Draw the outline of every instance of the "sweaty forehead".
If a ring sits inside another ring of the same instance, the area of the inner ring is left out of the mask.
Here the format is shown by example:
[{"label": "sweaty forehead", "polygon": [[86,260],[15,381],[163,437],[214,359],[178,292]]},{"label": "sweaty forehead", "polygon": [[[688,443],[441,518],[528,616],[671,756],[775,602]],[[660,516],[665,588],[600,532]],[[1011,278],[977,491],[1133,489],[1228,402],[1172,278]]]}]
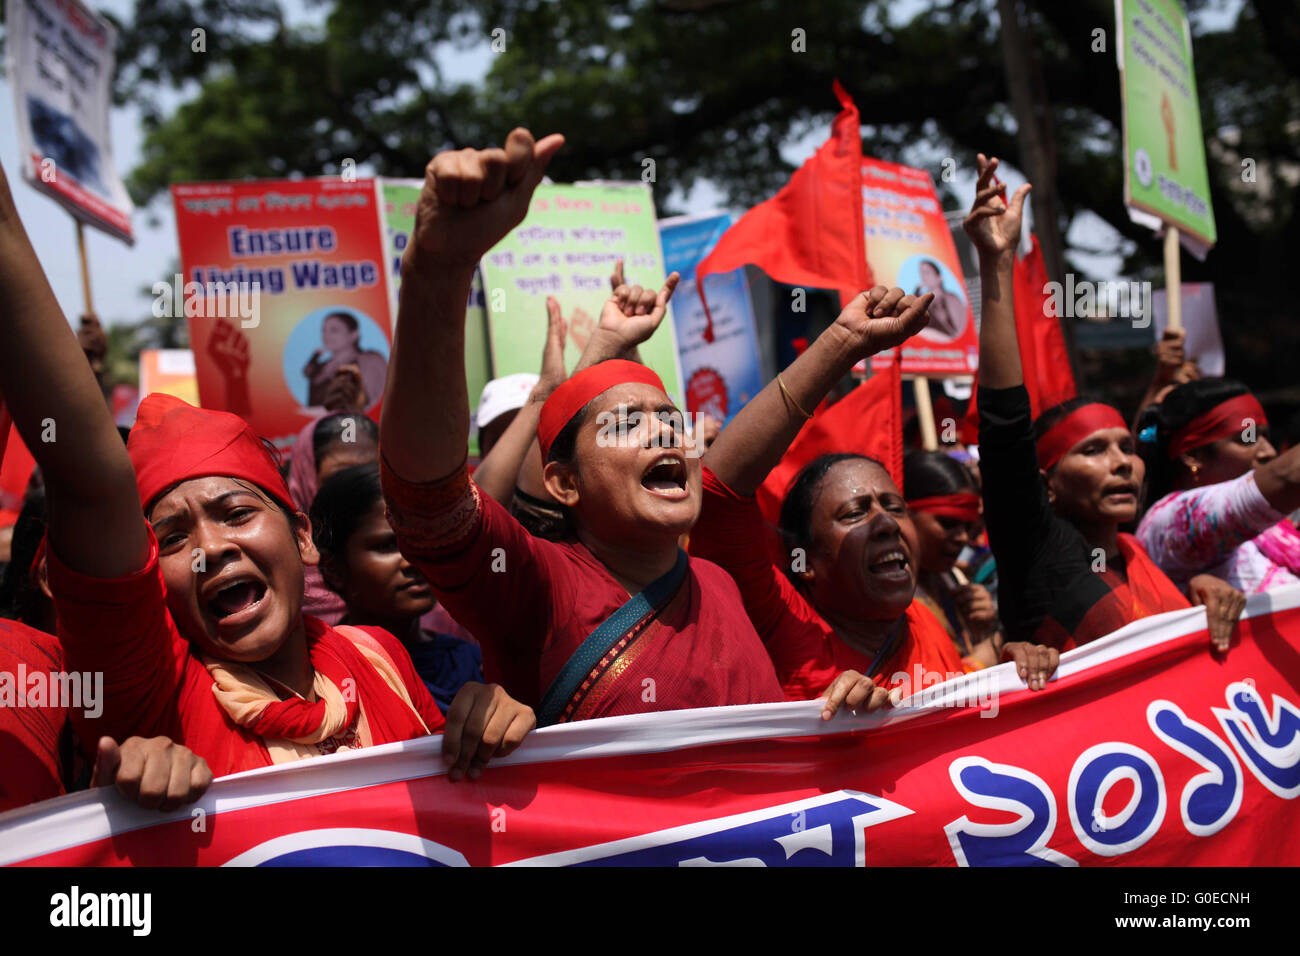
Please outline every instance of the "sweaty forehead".
[{"label": "sweaty forehead", "polygon": [[885,469],[879,465],[863,459],[846,459],[831,466],[822,481],[819,491],[819,502],[833,508],[850,498],[862,495],[880,496],[888,494],[902,495],[896,484]]}]

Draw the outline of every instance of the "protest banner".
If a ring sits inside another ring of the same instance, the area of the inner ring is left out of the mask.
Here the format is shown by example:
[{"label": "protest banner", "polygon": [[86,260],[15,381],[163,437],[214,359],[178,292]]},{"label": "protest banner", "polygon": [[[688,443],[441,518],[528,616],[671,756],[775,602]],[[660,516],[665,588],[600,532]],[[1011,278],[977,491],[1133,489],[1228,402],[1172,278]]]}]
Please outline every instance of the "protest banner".
[{"label": "protest banner", "polygon": [[753,307],[743,267],[710,277],[711,342],[703,334],[709,322],[694,277],[696,264],[711,250],[732,220],[724,213],[669,218],[659,222],[665,272],[679,271],[681,280],[670,305],[686,396],[686,410],[694,414],[707,413],[725,425],[763,386]]},{"label": "protest banner", "polygon": [[[538,372],[547,330],[546,296],[557,298],[568,324],[565,355],[566,367],[573,368],[597,323],[603,306],[611,294],[610,277],[617,260],[625,260],[625,278],[632,284],[658,289],[666,279],[650,188],[642,183],[541,184],[534,194],[526,219],[484,257],[480,267],[484,286],[494,376]],[[649,341],[638,347],[642,360],[661,377],[669,395],[681,405],[682,397],[673,322],[664,322]]]},{"label": "protest banner", "polygon": [[282,447],[291,444],[305,423],[323,413],[324,393],[336,368],[349,363],[358,366],[371,408],[381,400],[391,340],[390,301],[375,182],[371,180],[313,180],[188,184],[172,186],[183,274],[154,286],[154,315],[187,316],[202,406],[240,414],[262,435]]},{"label": "protest banner", "polygon": [[264,768],[219,779],[196,805],[165,813],[140,809],[110,789],[69,795],[0,815],[0,863],[52,866],[113,865],[771,865],[1296,865],[1300,857],[1300,585],[1252,596],[1227,655],[1211,654],[1203,607],[1146,618],[1062,656],[1059,670],[1044,691],[1027,691],[1010,664],[949,679],[947,674],[907,674],[913,694],[898,708],[821,722],[819,702],[796,702],[633,715],[557,725],[534,732],[512,756],[492,762],[478,782],[448,782],[437,736]]},{"label": "protest banner", "polygon": [[[415,211],[423,181],[416,179],[398,179],[380,178],[379,182],[385,251],[387,256],[392,303],[391,314],[395,327],[402,255],[414,226]],[[481,278],[476,270],[467,309],[465,331],[465,356],[467,389],[473,418],[482,389],[492,377],[485,308]],[[477,428],[470,428],[469,455],[475,457],[479,454]]]},{"label": "protest banner", "polygon": [[193,405],[199,405],[198,390],[194,354],[188,349],[148,349],[140,351],[139,362],[140,395],[144,395],[159,392],[175,396]]},{"label": "protest banner", "polygon": [[[901,346],[901,370],[904,375],[937,376],[971,376],[978,366],[978,337],[956,247],[929,173],[920,169],[864,158],[862,166],[862,198],[867,263],[876,284],[901,287],[909,294],[935,293],[928,327]],[[893,360],[893,349],[874,355],[871,365],[874,370],[886,369]]]},{"label": "protest banner", "polygon": [[1186,15],[1177,0],[1116,0],[1117,52],[1122,100],[1125,204],[1189,234],[1201,245],[1212,246],[1217,238],[1209,186],[1194,67],[1191,34]]},{"label": "protest banner", "polygon": [[8,79],[14,90],[17,132],[24,180],[65,207],[80,222],[85,222],[131,244],[133,206],[113,162],[109,120],[117,31],[78,0],[7,0],[5,49],[9,60]]},{"label": "protest banner", "polygon": [[[1203,377],[1222,377],[1225,373],[1225,353],[1218,320],[1213,283],[1182,283],[1181,290],[1182,327],[1185,332],[1184,352],[1187,360],[1195,363]],[[1168,290],[1160,289],[1152,294],[1153,326],[1155,341],[1160,340],[1168,324]]]}]

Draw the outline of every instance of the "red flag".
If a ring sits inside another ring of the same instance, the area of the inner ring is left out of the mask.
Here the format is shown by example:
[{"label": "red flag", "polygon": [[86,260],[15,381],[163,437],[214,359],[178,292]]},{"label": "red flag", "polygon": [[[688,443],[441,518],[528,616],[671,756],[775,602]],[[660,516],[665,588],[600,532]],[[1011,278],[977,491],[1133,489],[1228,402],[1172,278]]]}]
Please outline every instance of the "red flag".
[{"label": "red flag", "polygon": [[896,360],[827,409],[818,411],[796,438],[778,465],[773,469],[757,492],[757,501],[767,521],[775,526],[778,522],[781,505],[792,482],[802,468],[821,455],[831,453],[859,453],[876,459],[884,464],[897,485],[902,490],[902,459],[903,455],[901,381],[900,365]]},{"label": "red flag", "polygon": [[[1013,297],[1018,343],[1025,386],[1029,394],[1032,415],[1036,418],[1042,411],[1076,396],[1077,391],[1059,319],[1048,311],[1047,304],[1052,298],[1048,290],[1048,277],[1037,238],[1031,234],[1032,247],[1029,253],[1016,261],[1013,276]],[[962,427],[962,438],[968,443],[977,443],[979,421],[976,398],[977,388],[972,390],[969,408]]]},{"label": "red flag", "polygon": [[1049,279],[1037,238],[1031,235],[1032,247],[1028,255],[1018,261],[1014,276],[1014,299],[1017,317],[1017,327],[1022,355],[1029,354],[1034,371],[1035,393],[1038,403],[1034,415],[1078,395],[1059,318],[1049,313],[1047,303],[1052,298],[1048,290]]},{"label": "red flag", "polygon": [[697,264],[695,276],[706,313],[705,341],[713,341],[712,323],[705,295],[705,276],[753,264],[777,282],[838,290],[844,304],[871,285],[866,262],[862,201],[862,155],[858,110],[837,79],[832,88],[843,109],[833,122],[831,137],[792,176],[788,184],[774,197],[749,210],[722,235],[712,252]]},{"label": "red flag", "polygon": [[0,444],[0,467],[0,529],[12,526],[18,518],[29,481],[35,468],[35,461],[13,425],[7,411],[0,402]]}]

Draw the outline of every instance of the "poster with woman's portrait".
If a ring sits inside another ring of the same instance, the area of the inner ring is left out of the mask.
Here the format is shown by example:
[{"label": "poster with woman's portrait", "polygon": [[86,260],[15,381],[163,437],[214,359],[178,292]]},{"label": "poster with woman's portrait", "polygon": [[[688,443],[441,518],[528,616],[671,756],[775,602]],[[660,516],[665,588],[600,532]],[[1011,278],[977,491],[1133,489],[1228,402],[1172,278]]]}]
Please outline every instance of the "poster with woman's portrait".
[{"label": "poster with woman's portrait", "polygon": [[374,407],[382,396],[386,376],[389,348],[387,337],[377,323],[367,315],[353,309],[328,306],[309,313],[294,327],[285,346],[283,360],[286,384],[305,408],[322,411],[332,381],[339,369],[353,365],[358,371],[366,394],[365,404],[367,409]]},{"label": "poster with woman's portrait", "polygon": [[390,299],[376,188],[374,180],[307,179],[303,180],[184,184],[172,186],[183,272],[169,285],[161,307],[187,316],[201,405],[238,414],[279,447],[290,446],[306,422],[322,414],[332,381],[359,378],[366,408],[374,408],[382,396],[391,341]]},{"label": "poster with woman's portrait", "polygon": [[[866,258],[875,283],[900,287],[913,295],[934,294],[928,326],[901,346],[901,369],[904,374],[948,377],[973,375],[978,365],[978,339],[970,301],[966,292],[956,248],[928,171],[871,159],[863,159],[863,205]],[[886,368],[893,359],[893,349],[873,357],[874,369]]]}]

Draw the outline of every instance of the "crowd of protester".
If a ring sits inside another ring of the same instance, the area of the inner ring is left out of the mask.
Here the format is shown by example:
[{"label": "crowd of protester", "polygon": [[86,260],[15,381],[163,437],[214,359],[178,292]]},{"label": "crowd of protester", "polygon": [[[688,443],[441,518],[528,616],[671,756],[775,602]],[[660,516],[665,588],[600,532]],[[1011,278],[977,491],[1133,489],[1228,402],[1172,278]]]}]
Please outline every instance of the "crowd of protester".
[{"label": "crowd of protester", "polygon": [[[171,808],[198,797],[216,775],[439,732],[450,779],[475,778],[540,725],[646,711],[821,699],[820,720],[897,705],[916,671],[949,677],[1009,662],[1031,691],[1046,688],[1061,654],[1148,615],[1204,604],[1213,654],[1227,653],[1247,595],[1300,580],[1300,450],[1274,451],[1263,409],[1244,384],[1197,377],[1175,332],[1161,342],[1157,374],[1133,431],[1112,404],[1078,397],[1032,418],[1016,338],[1011,275],[1028,185],[1009,197],[984,156],[966,229],[979,254],[982,284],[977,447],[908,451],[901,489],[885,465],[846,446],[806,464],[786,491],[772,547],[754,495],[815,410],[857,364],[925,328],[934,297],[878,286],[855,296],[835,321],[726,425],[687,422],[636,350],[663,321],[678,275],[656,290],[611,277],[612,292],[574,370],[564,369],[565,318],[552,298],[540,373],[489,382],[472,423],[464,360],[465,306],[478,260],[524,218],[533,191],[563,139],[513,131],[502,148],[441,153],[430,162],[403,265],[397,328],[377,421],[366,416],[379,383],[355,364],[314,371],[327,415],[304,425],[286,463],[238,417],[157,394],[144,397],[129,436],[115,428],[102,394],[103,336],[69,329],[33,252],[0,172],[0,394],[38,468],[14,527],[0,595],[0,671],[102,674],[101,707],[0,706],[0,811],[82,787],[112,784],[143,806]],[[468,459],[471,424],[477,425],[481,462]]]}]

